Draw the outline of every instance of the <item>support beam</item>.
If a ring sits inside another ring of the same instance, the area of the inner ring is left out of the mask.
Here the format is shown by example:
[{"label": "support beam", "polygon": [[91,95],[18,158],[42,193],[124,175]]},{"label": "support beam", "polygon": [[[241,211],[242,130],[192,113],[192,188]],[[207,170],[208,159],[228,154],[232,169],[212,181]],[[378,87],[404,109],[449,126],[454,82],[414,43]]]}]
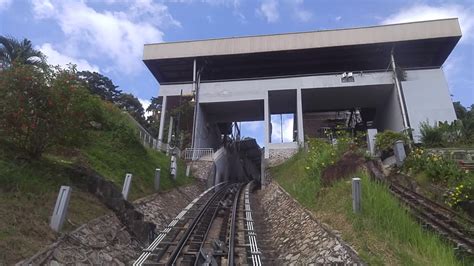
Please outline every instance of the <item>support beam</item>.
[{"label": "support beam", "polygon": [[391,52],[391,64],[393,72],[395,86],[396,86],[399,102],[400,107],[403,120],[403,125],[404,129],[410,128],[409,127],[409,126],[405,108],[405,102],[402,93],[400,82],[397,75],[395,59],[394,58],[393,49]]},{"label": "support beam", "polygon": [[168,143],[167,153],[169,153],[170,149],[170,145],[172,136],[173,128],[173,116],[170,116],[169,127],[167,143]]},{"label": "support beam", "polygon": [[164,129],[166,108],[167,102],[167,96],[163,96],[162,106],[161,111],[160,124],[159,128],[158,143],[158,149],[161,149],[163,141],[163,135]]},{"label": "support beam", "polygon": [[296,98],[297,104],[297,129],[298,143],[300,147],[303,147],[304,145],[304,133],[303,120],[302,101],[302,95],[301,90],[299,87],[297,90],[297,100]]},{"label": "support beam", "polygon": [[269,158],[269,144],[271,141],[271,132],[270,125],[271,121],[270,120],[270,116],[269,101],[268,92],[265,93],[264,102],[264,113],[265,133],[265,141],[264,158],[267,159]]}]

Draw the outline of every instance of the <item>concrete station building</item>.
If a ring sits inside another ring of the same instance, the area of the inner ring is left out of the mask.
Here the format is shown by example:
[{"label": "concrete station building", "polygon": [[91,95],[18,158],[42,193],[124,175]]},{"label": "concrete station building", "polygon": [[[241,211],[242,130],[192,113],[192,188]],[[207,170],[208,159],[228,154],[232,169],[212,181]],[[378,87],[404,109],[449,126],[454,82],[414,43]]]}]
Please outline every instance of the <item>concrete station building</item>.
[{"label": "concrete station building", "polygon": [[[368,27],[283,34],[150,44],[145,45],[143,61],[160,84],[159,96],[162,100],[161,124],[158,139],[159,144],[163,141],[166,112],[179,95],[194,95],[197,104],[194,123],[193,148],[219,148],[222,140],[222,125],[243,121],[265,121],[265,159],[285,150],[296,150],[311,129],[312,120],[320,114],[357,108],[364,111],[362,115],[365,120],[371,121],[372,126],[380,131],[388,129],[396,131],[412,128],[415,142],[419,140],[420,122],[454,121],[456,117],[442,66],[461,37],[461,31],[457,18]],[[271,143],[271,123],[270,116],[274,114],[294,114],[295,135],[292,143]]]}]

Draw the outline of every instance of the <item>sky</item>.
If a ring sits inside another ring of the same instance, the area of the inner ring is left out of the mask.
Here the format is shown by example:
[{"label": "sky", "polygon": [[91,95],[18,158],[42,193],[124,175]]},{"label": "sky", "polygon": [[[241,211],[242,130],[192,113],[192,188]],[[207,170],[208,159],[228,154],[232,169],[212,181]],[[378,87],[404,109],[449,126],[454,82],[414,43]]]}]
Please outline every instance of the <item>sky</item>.
[{"label": "sky", "polygon": [[[474,0],[451,1],[447,0],[360,0],[356,1],[340,0],[139,0],[86,0],[80,1],[58,0],[0,0],[0,35],[5,35],[20,39],[29,38],[37,48],[47,55],[49,64],[57,65],[76,64],[79,70],[97,71],[109,77],[125,92],[129,92],[138,97],[144,106],[148,106],[150,97],[158,95],[159,85],[142,61],[143,44],[150,43],[251,35],[282,33],[366,26],[455,17],[459,18],[463,37],[443,66],[453,100],[468,106],[474,103]],[[273,129],[272,142],[281,142],[281,131],[283,131],[283,141],[289,141],[292,136],[293,125],[292,116],[285,115],[280,126],[280,116],[272,117]],[[242,136],[255,136],[259,143],[263,143],[263,126],[261,122],[242,123]]]}]

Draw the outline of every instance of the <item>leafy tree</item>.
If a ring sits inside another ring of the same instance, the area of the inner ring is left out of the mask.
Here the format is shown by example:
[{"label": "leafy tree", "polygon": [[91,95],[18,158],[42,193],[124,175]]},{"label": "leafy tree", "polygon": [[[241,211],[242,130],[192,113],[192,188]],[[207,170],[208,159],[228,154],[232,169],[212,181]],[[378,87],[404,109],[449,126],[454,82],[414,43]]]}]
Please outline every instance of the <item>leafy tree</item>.
[{"label": "leafy tree", "polygon": [[30,65],[14,64],[9,68],[0,72],[0,136],[14,144],[30,158],[35,159],[41,156],[48,147],[56,144],[69,145],[77,145],[87,138],[84,129],[88,128],[90,121],[101,119],[101,110],[100,99],[93,97],[76,77],[76,73],[74,68],[63,69],[46,67],[41,69]]},{"label": "leafy tree", "polygon": [[453,102],[453,104],[457,118],[460,119],[464,119],[468,113],[468,111],[464,106],[463,107],[459,101],[457,102]]},{"label": "leafy tree", "polygon": [[23,64],[32,65],[42,67],[46,67],[46,56],[42,52],[37,50],[33,48],[30,40],[26,39],[20,41],[11,37],[0,36],[0,68],[7,68],[14,64],[15,62]]},{"label": "leafy tree", "polygon": [[157,136],[159,131],[160,119],[160,114],[162,106],[162,104],[157,97],[153,97],[150,99],[151,103],[146,110],[147,112],[151,112],[153,114],[146,118],[146,120],[148,127],[149,132],[154,136]]},{"label": "leafy tree", "polygon": [[123,110],[127,111],[131,116],[143,126],[146,127],[147,125],[145,119],[144,113],[144,109],[143,107],[137,98],[131,94],[127,93],[124,93],[117,97],[117,98],[115,102],[117,106]]},{"label": "leafy tree", "polygon": [[92,94],[98,95],[104,100],[108,101],[113,102],[120,96],[121,92],[115,84],[107,77],[99,73],[95,72],[86,71],[82,71],[77,73],[78,79],[82,81]]}]

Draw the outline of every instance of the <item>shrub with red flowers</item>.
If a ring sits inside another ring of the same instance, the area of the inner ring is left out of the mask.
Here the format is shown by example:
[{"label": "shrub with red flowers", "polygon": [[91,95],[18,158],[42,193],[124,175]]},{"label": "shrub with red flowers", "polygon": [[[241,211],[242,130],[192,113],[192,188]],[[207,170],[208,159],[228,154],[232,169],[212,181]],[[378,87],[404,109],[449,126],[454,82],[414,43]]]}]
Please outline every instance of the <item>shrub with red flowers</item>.
[{"label": "shrub with red flowers", "polygon": [[88,127],[90,121],[100,120],[101,114],[100,100],[90,94],[76,78],[76,71],[73,66],[66,69],[53,68],[41,69],[31,65],[15,64],[13,66],[0,72],[0,136],[15,145],[29,158],[38,158],[49,146],[57,144],[64,145],[76,145],[84,141],[87,136],[84,129]]}]

